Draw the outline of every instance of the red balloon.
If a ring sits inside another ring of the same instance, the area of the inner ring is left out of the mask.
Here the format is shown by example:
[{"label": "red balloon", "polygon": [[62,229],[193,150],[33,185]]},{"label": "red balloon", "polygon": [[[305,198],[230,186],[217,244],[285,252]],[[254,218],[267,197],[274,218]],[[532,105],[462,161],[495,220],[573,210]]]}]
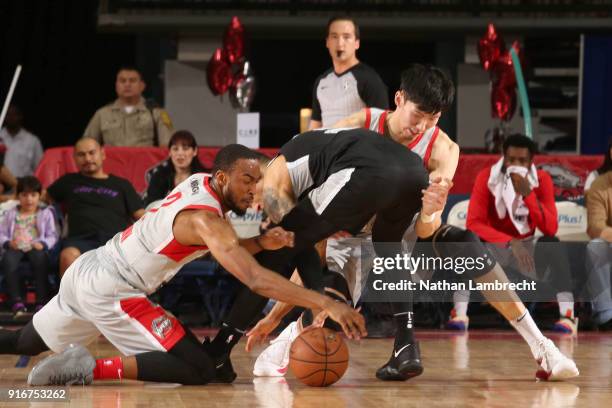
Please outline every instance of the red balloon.
[{"label": "red balloon", "polygon": [[223,40],[223,48],[226,53],[228,60],[231,64],[239,62],[244,56],[244,28],[238,17],[233,16],[225,32]]},{"label": "red balloon", "polygon": [[478,53],[481,64],[485,70],[489,70],[494,63],[505,50],[505,45],[502,38],[497,32],[493,24],[489,24],[487,31],[483,37],[478,41]]},{"label": "red balloon", "polygon": [[230,64],[227,61],[227,59],[222,50],[218,48],[215,51],[207,66],[207,81],[210,88],[214,95],[220,95],[225,93],[233,83],[233,78]]},{"label": "red balloon", "polygon": [[490,71],[491,73],[491,77],[494,87],[504,87],[502,88],[516,87],[517,84],[514,69],[514,65],[509,51],[505,51],[494,63]]},{"label": "red balloon", "polygon": [[491,93],[492,116],[503,121],[509,121],[514,114],[516,107],[516,91],[514,87],[510,87],[494,86]]}]

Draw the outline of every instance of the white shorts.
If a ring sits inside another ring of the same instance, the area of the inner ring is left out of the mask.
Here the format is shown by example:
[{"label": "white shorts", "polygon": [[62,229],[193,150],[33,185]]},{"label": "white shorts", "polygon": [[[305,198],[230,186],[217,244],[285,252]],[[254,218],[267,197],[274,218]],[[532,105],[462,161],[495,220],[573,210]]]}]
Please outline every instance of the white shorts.
[{"label": "white shorts", "polygon": [[128,356],[150,351],[168,351],[185,335],[185,331],[177,319],[170,315],[161,307],[149,301],[142,291],[133,287],[119,275],[112,265],[98,256],[99,250],[92,250],[82,255],[68,268],[61,281],[59,293],[33,316],[33,325],[47,346],[55,352],[62,352],[70,343],[86,345],[102,334],[124,355]]}]

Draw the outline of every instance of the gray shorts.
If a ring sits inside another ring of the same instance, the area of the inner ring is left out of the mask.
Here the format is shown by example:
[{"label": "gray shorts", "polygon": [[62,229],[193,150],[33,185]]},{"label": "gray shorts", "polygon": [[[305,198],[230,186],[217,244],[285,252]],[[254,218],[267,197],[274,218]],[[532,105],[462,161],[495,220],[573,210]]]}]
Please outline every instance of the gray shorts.
[{"label": "gray shorts", "polygon": [[68,268],[61,281],[59,293],[44,306],[33,318],[34,327],[47,346],[55,352],[61,352],[71,343],[85,345],[93,341],[102,333],[122,354],[128,356],[150,351],[168,351],[185,335],[185,331],[177,319],[167,313],[163,308],[149,301],[142,291],[133,287],[123,279],[115,269],[104,260],[99,259],[97,251],[93,250],[82,255]]}]

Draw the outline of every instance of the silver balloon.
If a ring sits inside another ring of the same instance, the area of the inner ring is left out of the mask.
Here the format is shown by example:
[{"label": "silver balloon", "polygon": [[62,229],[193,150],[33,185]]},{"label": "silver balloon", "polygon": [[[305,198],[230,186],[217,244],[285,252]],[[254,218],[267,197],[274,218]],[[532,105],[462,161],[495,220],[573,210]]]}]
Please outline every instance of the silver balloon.
[{"label": "silver balloon", "polygon": [[233,85],[230,94],[230,98],[233,106],[242,111],[248,111],[253,101],[255,93],[255,79],[251,71],[249,62],[245,60],[242,71],[238,74],[238,78]]}]

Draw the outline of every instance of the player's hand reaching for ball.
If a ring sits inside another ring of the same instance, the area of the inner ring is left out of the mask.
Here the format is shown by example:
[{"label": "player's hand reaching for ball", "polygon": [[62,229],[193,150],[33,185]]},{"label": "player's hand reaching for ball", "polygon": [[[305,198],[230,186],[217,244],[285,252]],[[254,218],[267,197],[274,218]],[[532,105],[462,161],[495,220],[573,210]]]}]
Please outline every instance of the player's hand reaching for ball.
[{"label": "player's hand reaching for ball", "polygon": [[368,336],[367,334],[364,317],[355,309],[344,303],[336,301],[330,298],[323,308],[323,311],[333,320],[340,324],[345,334],[349,338],[358,340],[362,337]]},{"label": "player's hand reaching for ball", "polygon": [[257,238],[257,242],[263,249],[268,250],[276,250],[285,247],[294,247],[294,233],[289,231],[284,230],[282,227],[275,227],[264,231],[264,233]]},{"label": "player's hand reaching for ball", "polygon": [[264,343],[267,339],[269,335],[279,324],[280,320],[271,317],[269,313],[268,315],[260,320],[251,330],[246,333],[247,338],[247,342],[245,348],[246,351],[249,352],[258,344]]}]

